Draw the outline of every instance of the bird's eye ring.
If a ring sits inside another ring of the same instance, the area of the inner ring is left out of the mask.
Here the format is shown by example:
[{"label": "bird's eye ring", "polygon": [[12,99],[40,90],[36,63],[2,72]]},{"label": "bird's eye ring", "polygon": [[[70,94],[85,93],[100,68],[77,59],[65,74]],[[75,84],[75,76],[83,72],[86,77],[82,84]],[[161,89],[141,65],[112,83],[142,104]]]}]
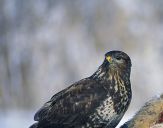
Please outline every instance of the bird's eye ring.
[{"label": "bird's eye ring", "polygon": [[123,59],[119,56],[114,57],[118,60],[119,60]]}]

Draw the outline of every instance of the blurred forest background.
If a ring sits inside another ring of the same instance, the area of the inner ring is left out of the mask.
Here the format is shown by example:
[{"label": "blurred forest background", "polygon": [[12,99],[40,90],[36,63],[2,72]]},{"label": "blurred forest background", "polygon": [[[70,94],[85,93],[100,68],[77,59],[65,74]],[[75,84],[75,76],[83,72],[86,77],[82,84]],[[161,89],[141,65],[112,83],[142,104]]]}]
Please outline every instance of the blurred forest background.
[{"label": "blurred forest background", "polygon": [[0,127],[7,128],[25,128],[33,123],[33,115],[42,105],[44,103],[50,99],[52,95],[79,80],[92,74],[103,61],[105,52],[112,50],[122,50],[127,53],[128,53],[132,60],[132,71],[131,78],[133,93],[133,97],[132,102],[128,111],[123,120],[125,120],[133,115],[144,103],[146,101],[152,97],[163,92],[163,71],[162,67],[163,63],[163,0],[137,0],[133,1],[129,0],[86,0],[88,1],[79,0],[0,0]]}]

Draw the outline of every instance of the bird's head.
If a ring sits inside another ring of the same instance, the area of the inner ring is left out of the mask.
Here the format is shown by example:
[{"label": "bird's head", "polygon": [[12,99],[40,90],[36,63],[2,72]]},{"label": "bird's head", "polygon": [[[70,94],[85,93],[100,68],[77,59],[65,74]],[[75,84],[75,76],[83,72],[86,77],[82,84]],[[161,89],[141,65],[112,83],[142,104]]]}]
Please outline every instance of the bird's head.
[{"label": "bird's head", "polygon": [[107,52],[105,55],[105,59],[103,64],[104,68],[112,70],[120,70],[118,69],[122,70],[126,70],[131,68],[131,61],[129,56],[125,53],[121,51],[109,51],[111,52]]},{"label": "bird's head", "polygon": [[114,74],[123,75],[127,76],[128,78],[130,77],[131,65],[131,61],[129,56],[125,53],[121,51],[110,51],[105,54],[105,58],[103,63],[99,68],[94,74],[93,77],[103,78],[108,77],[108,75],[114,76]]}]

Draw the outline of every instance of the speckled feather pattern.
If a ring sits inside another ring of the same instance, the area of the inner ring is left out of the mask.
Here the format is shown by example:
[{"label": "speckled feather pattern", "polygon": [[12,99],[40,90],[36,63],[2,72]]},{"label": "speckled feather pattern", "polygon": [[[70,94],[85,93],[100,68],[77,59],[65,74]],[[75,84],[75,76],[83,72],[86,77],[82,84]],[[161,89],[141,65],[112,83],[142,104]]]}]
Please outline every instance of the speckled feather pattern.
[{"label": "speckled feather pattern", "polygon": [[[129,57],[125,53],[118,51],[111,51],[104,56],[112,56],[108,58],[113,60],[113,64],[105,59],[103,63],[93,75],[87,78],[81,80],[73,84],[69,87],[54,95],[51,100],[44,104],[44,105],[35,115],[34,119],[38,122],[30,127],[33,128],[114,128],[119,122],[123,116],[128,107],[131,100],[131,96],[130,75],[131,62]],[[116,57],[118,60],[114,61]],[[121,61],[118,57],[122,58]]]}]

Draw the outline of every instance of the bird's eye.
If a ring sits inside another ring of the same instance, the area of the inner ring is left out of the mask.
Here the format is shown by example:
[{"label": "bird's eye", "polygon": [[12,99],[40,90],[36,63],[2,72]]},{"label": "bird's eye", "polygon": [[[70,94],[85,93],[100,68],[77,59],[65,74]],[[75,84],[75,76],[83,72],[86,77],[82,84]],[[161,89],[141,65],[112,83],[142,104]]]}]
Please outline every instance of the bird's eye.
[{"label": "bird's eye", "polygon": [[119,56],[114,57],[118,60],[119,60],[123,59]]}]

